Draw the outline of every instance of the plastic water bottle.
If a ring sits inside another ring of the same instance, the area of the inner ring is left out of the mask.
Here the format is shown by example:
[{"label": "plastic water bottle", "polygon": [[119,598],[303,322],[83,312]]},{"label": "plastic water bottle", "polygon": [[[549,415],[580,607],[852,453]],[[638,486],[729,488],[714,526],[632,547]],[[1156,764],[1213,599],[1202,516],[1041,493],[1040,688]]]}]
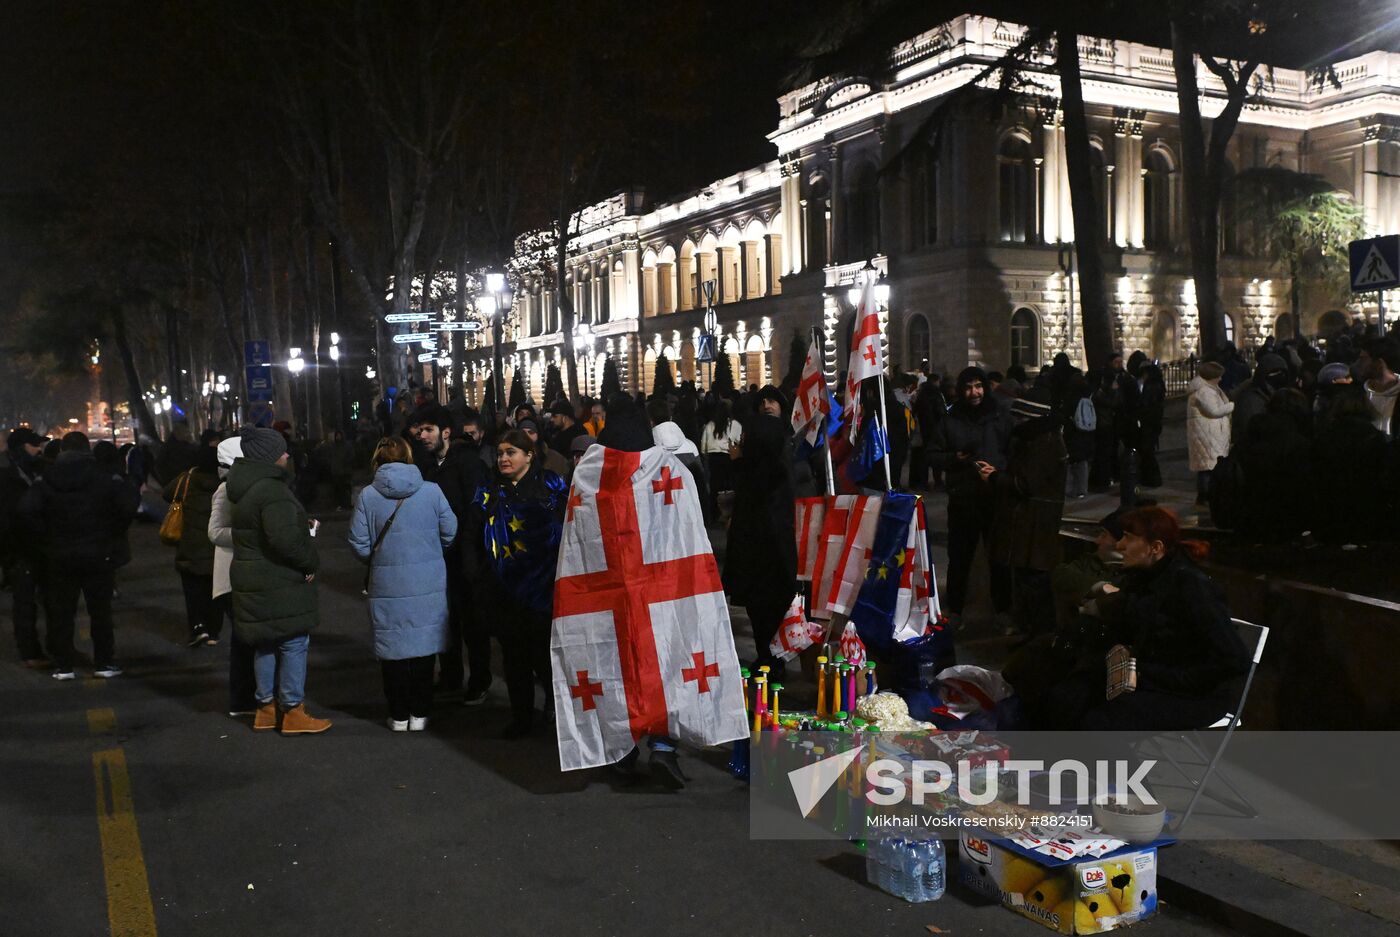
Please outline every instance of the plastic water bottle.
[{"label": "plastic water bottle", "polygon": [[905,845],[904,884],[904,899],[913,903],[920,903],[928,900],[924,894],[924,882],[926,863],[926,855],[925,840],[914,838],[906,841]]},{"label": "plastic water bottle", "polygon": [[942,897],[946,889],[946,854],[941,838],[933,837],[923,841],[922,846],[925,852],[925,858],[921,892],[923,901],[935,901]]}]

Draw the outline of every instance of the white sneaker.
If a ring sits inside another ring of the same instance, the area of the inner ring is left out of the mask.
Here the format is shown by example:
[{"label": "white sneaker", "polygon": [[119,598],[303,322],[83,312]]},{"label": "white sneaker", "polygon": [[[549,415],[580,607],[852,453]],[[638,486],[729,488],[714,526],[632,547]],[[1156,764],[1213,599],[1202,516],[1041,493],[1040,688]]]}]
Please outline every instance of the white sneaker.
[{"label": "white sneaker", "polygon": [[409,731],[425,731],[427,723],[427,717],[410,717],[408,724]]},{"label": "white sneaker", "polygon": [[95,676],[100,678],[109,679],[122,675],[123,671],[117,665],[107,665],[93,672]]},{"label": "white sneaker", "polygon": [[51,678],[60,681],[71,681],[76,679],[76,675],[74,671],[68,670],[70,671],[55,670],[50,673]]},{"label": "white sneaker", "polygon": [[410,724],[409,720],[399,721],[391,718],[387,720],[388,727],[395,732],[405,732],[409,730]]}]

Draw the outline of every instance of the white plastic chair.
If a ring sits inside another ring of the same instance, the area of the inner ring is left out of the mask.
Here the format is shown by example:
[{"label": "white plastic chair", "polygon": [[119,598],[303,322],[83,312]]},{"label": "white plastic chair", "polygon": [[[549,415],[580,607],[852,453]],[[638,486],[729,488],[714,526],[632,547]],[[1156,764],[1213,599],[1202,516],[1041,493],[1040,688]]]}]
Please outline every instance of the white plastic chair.
[{"label": "white plastic chair", "polygon": [[[1231,618],[1245,648],[1253,648],[1250,666],[1246,676],[1240,698],[1233,710],[1208,727],[1175,736],[1201,761],[1187,763],[1193,767],[1204,766],[1204,771],[1198,779],[1164,747],[1159,746],[1162,758],[1172,765],[1195,788],[1186,809],[1171,827],[1173,833],[1180,831],[1188,821],[1202,796],[1208,796],[1222,805],[1235,811],[1246,820],[1258,817],[1258,811],[1218,765],[1236,728],[1241,724],[1241,715],[1246,704],[1252,683],[1269,635],[1269,627]],[[1201,732],[1221,730],[1225,733],[1213,755],[1208,755],[1201,743]],[[1207,790],[1212,779],[1228,789],[1231,797]]]}]

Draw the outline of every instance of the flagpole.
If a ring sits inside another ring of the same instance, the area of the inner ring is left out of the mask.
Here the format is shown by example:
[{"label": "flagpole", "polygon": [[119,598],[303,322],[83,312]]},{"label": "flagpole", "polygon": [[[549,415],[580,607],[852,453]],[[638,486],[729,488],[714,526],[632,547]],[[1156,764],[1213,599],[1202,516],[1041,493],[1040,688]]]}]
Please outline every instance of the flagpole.
[{"label": "flagpole", "polygon": [[890,442],[886,409],[885,394],[884,372],[882,369],[877,375],[880,411],[880,419],[878,428],[884,432],[883,458],[885,474],[887,483],[887,491],[892,491],[894,486],[892,479],[889,454]]},{"label": "flagpole", "polygon": [[[830,446],[829,424],[832,417],[829,412],[824,414],[821,426],[822,442],[825,460],[826,472],[826,490],[829,497],[835,495],[834,472]],[[817,350],[818,362],[818,368],[823,377],[823,393],[830,393],[825,387],[825,372],[824,345],[819,327],[814,326],[811,330],[814,346]]]}]

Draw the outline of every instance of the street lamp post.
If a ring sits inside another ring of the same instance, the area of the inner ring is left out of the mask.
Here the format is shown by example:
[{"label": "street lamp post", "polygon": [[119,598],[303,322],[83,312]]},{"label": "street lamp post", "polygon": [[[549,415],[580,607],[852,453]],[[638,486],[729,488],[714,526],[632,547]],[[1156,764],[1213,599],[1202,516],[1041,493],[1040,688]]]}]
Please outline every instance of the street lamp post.
[{"label": "street lamp post", "polygon": [[[298,392],[299,379],[305,367],[305,359],[301,357],[301,347],[290,347],[287,367],[294,380],[293,390]],[[309,412],[305,421],[302,425],[306,430],[306,423],[309,423]],[[295,399],[293,399],[292,410],[294,415],[296,411]],[[306,394],[300,394],[303,398]],[[307,406],[309,411],[309,400]]]},{"label": "street lamp post", "polygon": [[510,295],[504,273],[492,272],[485,275],[486,296],[478,299],[478,308],[486,314],[492,316],[494,392],[493,404],[497,415],[501,414],[504,405],[503,368],[502,344],[503,340],[503,319],[509,307]]}]

